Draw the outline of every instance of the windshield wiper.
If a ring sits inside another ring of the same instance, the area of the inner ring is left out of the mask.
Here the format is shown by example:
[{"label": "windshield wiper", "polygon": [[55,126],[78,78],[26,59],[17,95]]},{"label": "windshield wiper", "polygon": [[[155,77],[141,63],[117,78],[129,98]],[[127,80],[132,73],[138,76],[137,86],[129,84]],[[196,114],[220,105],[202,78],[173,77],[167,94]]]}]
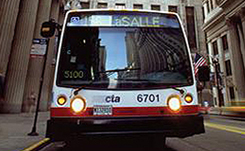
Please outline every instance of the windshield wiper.
[{"label": "windshield wiper", "polygon": [[100,73],[107,73],[114,72],[127,71],[135,70],[139,70],[142,68],[133,68],[127,67],[123,69],[120,69],[108,70],[97,72]]},{"label": "windshield wiper", "polygon": [[[87,86],[81,86],[77,88],[76,88],[74,92],[72,93],[75,95],[77,95],[79,91],[87,87]],[[90,80],[88,85],[90,86],[91,85],[92,85],[95,80]]]},{"label": "windshield wiper", "polygon": [[173,89],[177,91],[178,91],[183,95],[185,91],[182,89],[174,87],[168,87]]}]

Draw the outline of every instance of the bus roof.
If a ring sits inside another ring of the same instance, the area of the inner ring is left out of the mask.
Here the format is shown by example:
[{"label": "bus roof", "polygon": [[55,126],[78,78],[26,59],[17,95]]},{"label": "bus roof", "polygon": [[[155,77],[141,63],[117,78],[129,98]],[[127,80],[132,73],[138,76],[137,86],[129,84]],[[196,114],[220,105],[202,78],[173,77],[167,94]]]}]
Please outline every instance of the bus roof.
[{"label": "bus roof", "polygon": [[138,9],[116,9],[108,8],[106,9],[78,9],[70,10],[66,13],[68,14],[76,12],[103,12],[110,11],[114,12],[112,11],[119,12],[117,11],[124,12],[139,12],[152,13],[156,13],[167,14],[171,14],[179,16],[177,13],[173,12],[162,11],[154,10]]}]

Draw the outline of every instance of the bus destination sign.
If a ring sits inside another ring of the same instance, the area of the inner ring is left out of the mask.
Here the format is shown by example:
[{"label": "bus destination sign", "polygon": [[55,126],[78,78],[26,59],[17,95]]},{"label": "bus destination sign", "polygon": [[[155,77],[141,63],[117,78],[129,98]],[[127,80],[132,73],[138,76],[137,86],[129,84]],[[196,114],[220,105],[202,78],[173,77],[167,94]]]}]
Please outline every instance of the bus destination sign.
[{"label": "bus destination sign", "polygon": [[69,21],[67,25],[68,26],[110,26],[129,27],[165,27],[169,26],[177,28],[179,28],[179,24],[177,18],[178,17],[174,17],[168,18],[164,16],[154,16],[148,15],[150,16],[142,15],[84,15],[82,16],[72,16]]}]

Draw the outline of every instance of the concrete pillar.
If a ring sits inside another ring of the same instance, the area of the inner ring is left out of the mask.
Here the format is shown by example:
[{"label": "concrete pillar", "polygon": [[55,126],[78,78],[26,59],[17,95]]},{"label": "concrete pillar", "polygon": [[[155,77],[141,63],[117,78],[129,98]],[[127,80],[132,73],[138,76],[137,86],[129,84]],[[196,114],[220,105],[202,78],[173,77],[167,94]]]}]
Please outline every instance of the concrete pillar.
[{"label": "concrete pillar", "polygon": [[[128,1],[126,1],[125,4],[126,9],[133,9],[133,5],[130,5],[132,4]],[[113,3],[113,1],[110,2]]]},{"label": "concrete pillar", "polygon": [[180,9],[180,14],[181,18],[184,28],[184,29],[187,34],[187,27],[186,14],[186,2],[185,4],[184,2],[179,5],[180,6],[179,11]]},{"label": "concrete pillar", "polygon": [[19,113],[21,112],[22,100],[24,94],[24,90],[27,72],[30,52],[32,41],[34,30],[36,19],[36,15],[38,7],[38,0],[21,0],[20,5],[19,12],[16,25],[14,38],[12,44],[11,53],[9,61],[8,69],[5,87],[6,92],[5,95],[5,100],[4,102],[2,111],[6,113]]},{"label": "concrete pillar", "polygon": [[213,8],[216,8],[217,6],[216,0],[212,0],[213,6]]},{"label": "concrete pillar", "polygon": [[243,98],[245,98],[245,93],[244,89],[245,85],[245,80],[244,76],[245,71],[244,71],[242,55],[240,49],[238,40],[238,36],[236,30],[236,22],[235,24],[233,20],[227,20],[228,28],[229,28],[228,35],[228,42],[231,59],[232,73],[233,73],[232,78],[233,76],[233,80],[235,87],[235,93],[236,99],[240,100]]},{"label": "concrete pillar", "polygon": [[[213,53],[214,55],[213,51],[213,47],[211,42],[209,42],[208,45],[209,59],[210,65],[211,63],[210,70],[213,74],[215,71],[215,69],[213,65],[213,59],[212,61],[213,57]],[[213,103],[216,107],[218,104],[217,102],[218,98],[218,91],[216,87],[214,87],[212,88],[213,94]]]},{"label": "concrete pillar", "polygon": [[[31,56],[29,62],[27,77],[28,81],[27,79],[25,86],[25,91],[23,99],[22,110],[24,112],[32,111],[35,111],[35,107],[32,107],[29,105],[31,100],[29,99],[32,92],[33,93],[34,92],[36,99],[35,99],[37,103],[41,79],[42,70],[43,70],[44,57],[43,55],[41,56]],[[34,34],[33,38],[38,39],[45,39],[40,35],[40,31],[42,23],[49,20],[50,11],[51,5],[51,1],[43,0],[39,0],[38,12],[37,13],[37,18],[35,26]],[[32,104],[32,106],[35,106],[35,104]]]},{"label": "concrete pillar", "polygon": [[91,1],[90,2],[90,8],[93,9],[97,8],[98,2],[97,0],[93,0]]},{"label": "concrete pillar", "polygon": [[204,17],[206,18],[208,14],[208,10],[207,6],[208,8],[207,3],[206,1],[203,6],[204,8]]},{"label": "concrete pillar", "polygon": [[1,73],[4,77],[6,75],[9,58],[11,51],[12,42],[14,35],[15,31],[15,27],[18,13],[20,0],[0,0],[0,75]]},{"label": "concrete pillar", "polygon": [[206,54],[206,51],[207,47],[206,49],[205,36],[204,31],[202,29],[203,23],[204,17],[203,19],[202,7],[203,6],[199,5],[194,7],[195,9],[195,25],[196,33],[197,49],[198,51],[203,53]]},{"label": "concrete pillar", "polygon": [[212,1],[213,0],[208,0],[210,13],[213,9],[212,7],[211,9],[212,3],[211,5]]},{"label": "concrete pillar", "polygon": [[[58,23],[61,25],[63,25],[65,16],[65,14],[63,10],[60,10],[59,12]],[[64,8],[59,8],[62,9]]]},{"label": "concrete pillar", "polygon": [[243,61],[243,65],[245,69],[245,51],[244,38],[242,28],[243,27],[239,24],[237,24],[238,34],[239,39],[240,43],[239,47],[240,45],[240,50],[242,55]]},{"label": "concrete pillar", "polygon": [[[241,9],[239,13],[240,15],[242,27],[240,28],[242,28],[243,36],[243,42],[245,46],[245,8],[244,8],[242,9]],[[243,51],[245,52],[245,48]]]},{"label": "concrete pillar", "polygon": [[[222,39],[220,36],[217,40],[218,49],[219,57],[220,72],[223,74],[223,77],[221,77],[222,83],[224,83],[225,86],[222,88],[222,92],[224,92],[226,87],[226,84],[224,78],[225,80],[224,74],[225,76],[224,72],[225,74],[225,61],[224,63],[225,59],[223,46]],[[228,100],[225,98],[227,98],[226,94],[228,93],[222,93],[223,95],[224,101],[224,105],[227,106],[228,104]]]},{"label": "concrete pillar", "polygon": [[[53,37],[52,37],[49,42],[47,58],[45,69],[45,71],[44,78],[40,102],[40,111],[45,111],[48,109],[50,102],[51,98],[52,86],[53,86],[54,70],[55,67],[53,63],[53,59],[55,55],[55,47],[57,39]],[[55,21],[58,21],[60,4],[58,0],[52,0],[50,15],[50,18],[55,19]]]},{"label": "concrete pillar", "polygon": [[224,72],[225,68],[224,59],[224,54],[223,45],[221,37],[220,36],[217,40],[218,52],[220,68],[221,72]]},{"label": "concrete pillar", "polygon": [[212,72],[214,72],[214,67],[212,66],[213,62],[212,59],[214,52],[213,54],[213,50],[212,43],[210,42],[208,42],[208,47],[209,59],[210,65],[211,63],[210,70]]}]

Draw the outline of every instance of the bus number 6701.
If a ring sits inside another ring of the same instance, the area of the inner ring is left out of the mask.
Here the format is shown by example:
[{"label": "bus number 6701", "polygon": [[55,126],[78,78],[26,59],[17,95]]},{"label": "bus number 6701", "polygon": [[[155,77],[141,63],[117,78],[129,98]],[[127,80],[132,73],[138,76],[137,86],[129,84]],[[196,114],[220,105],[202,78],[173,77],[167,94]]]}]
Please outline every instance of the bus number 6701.
[{"label": "bus number 6701", "polygon": [[157,95],[152,94],[138,94],[137,97],[137,101],[140,102],[155,102],[155,101],[159,102],[160,98],[158,93]]}]

